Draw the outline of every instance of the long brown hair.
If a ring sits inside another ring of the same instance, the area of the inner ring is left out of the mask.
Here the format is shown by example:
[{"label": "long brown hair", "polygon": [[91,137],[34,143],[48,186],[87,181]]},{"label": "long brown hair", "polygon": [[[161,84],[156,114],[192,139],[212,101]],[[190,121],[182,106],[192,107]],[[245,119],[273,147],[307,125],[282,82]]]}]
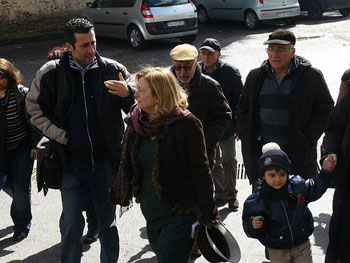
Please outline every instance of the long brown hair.
[{"label": "long brown hair", "polygon": [[7,60],[3,58],[0,58],[0,75],[3,77],[7,78],[8,82],[8,88],[13,88],[21,83],[22,79],[22,77],[19,70],[11,63]]}]

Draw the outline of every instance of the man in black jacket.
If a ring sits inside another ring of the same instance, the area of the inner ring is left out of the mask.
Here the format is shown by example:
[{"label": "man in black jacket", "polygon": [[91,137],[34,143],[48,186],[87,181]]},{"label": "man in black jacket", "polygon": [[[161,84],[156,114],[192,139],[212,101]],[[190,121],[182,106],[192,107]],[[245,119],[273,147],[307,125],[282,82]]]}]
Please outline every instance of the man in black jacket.
[{"label": "man in black jacket", "polygon": [[229,125],[221,139],[216,150],[217,161],[213,171],[213,177],[215,185],[215,193],[216,203],[219,207],[228,203],[229,208],[233,209],[237,209],[239,205],[237,198],[236,180],[237,170],[237,164],[235,144],[236,123],[235,120],[235,109],[243,86],[239,70],[233,66],[220,59],[221,53],[221,46],[218,40],[212,38],[208,38],[203,41],[199,50],[202,61],[198,63],[201,65],[202,73],[209,76],[218,81],[220,85],[232,111],[232,119]]},{"label": "man in black jacket", "polygon": [[[201,67],[197,61],[198,53],[197,49],[193,45],[185,44],[177,46],[171,50],[170,55],[173,65],[170,69],[176,77],[179,83],[188,94],[188,109],[202,122],[205,137],[207,152],[210,167],[212,171],[215,164],[215,152],[217,145],[229,124],[232,117],[231,110],[218,82],[202,73]],[[200,252],[196,243],[192,251],[192,256],[200,256]]]},{"label": "man in black jacket", "polygon": [[218,82],[202,73],[201,68],[197,61],[198,51],[194,46],[187,44],[177,45],[170,53],[173,64],[171,71],[173,72],[180,84],[186,91],[188,95],[188,108],[202,123],[204,130],[208,157],[211,169],[213,168],[215,161],[215,150],[219,141],[223,135],[231,120],[231,110]]},{"label": "man in black jacket", "polygon": [[267,50],[268,58],[259,68],[251,70],[248,75],[236,110],[237,122],[237,132],[242,144],[242,152],[246,170],[250,183],[254,185],[259,175],[258,172],[257,161],[261,153],[261,146],[269,142],[277,142],[283,151],[287,153],[292,163],[291,174],[298,174],[307,179],[315,175],[317,168],[317,153],[316,148],[317,142],[324,130],[327,118],[333,106],[333,101],[323,75],[319,70],[312,67],[310,62],[303,58],[295,55],[295,36],[290,30],[278,29],[269,35],[269,39],[263,43],[268,45]]},{"label": "man in black jacket", "polygon": [[125,80],[130,75],[124,66],[113,60],[100,57],[96,50],[96,40],[93,26],[87,19],[74,18],[67,23],[64,29],[67,50],[59,61],[48,61],[36,74],[26,101],[31,123],[47,137],[54,141],[62,164],[61,193],[63,209],[60,220],[60,229],[62,238],[61,255],[61,262],[80,262],[82,251],[81,238],[84,226],[84,220],[82,216],[83,201],[86,190],[90,188],[97,216],[99,235],[101,246],[101,261],[106,263],[117,262],[119,253],[119,239],[116,225],[115,206],[110,203],[108,191],[118,170],[121,150],[121,141],[124,129],[121,110],[127,113],[130,107],[134,102],[133,95],[134,91]]}]

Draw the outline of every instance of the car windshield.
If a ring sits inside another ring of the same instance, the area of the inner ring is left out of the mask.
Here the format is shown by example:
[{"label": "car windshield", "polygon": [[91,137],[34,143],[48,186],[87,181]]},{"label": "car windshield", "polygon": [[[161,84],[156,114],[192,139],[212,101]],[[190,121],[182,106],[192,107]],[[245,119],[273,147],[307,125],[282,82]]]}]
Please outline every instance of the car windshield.
[{"label": "car windshield", "polygon": [[189,3],[188,0],[144,0],[144,5],[148,7],[156,7],[163,6],[178,5],[185,4]]}]

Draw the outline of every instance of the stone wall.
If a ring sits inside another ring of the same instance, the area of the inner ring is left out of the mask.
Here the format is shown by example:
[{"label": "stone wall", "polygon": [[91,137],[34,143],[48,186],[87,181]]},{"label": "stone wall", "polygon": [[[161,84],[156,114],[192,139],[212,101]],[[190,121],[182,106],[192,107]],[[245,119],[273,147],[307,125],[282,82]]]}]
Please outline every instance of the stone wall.
[{"label": "stone wall", "polygon": [[0,0],[0,43],[11,43],[20,42],[26,39],[36,40],[51,38],[60,33],[66,21],[73,17],[79,16],[81,9],[85,7],[87,2],[92,0]]}]

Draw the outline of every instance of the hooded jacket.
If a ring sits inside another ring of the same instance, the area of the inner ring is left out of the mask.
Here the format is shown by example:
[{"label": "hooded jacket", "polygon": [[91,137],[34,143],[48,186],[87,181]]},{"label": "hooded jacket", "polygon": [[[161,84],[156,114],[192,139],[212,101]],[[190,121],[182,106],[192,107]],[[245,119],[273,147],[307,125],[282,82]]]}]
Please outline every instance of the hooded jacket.
[{"label": "hooded jacket", "polygon": [[[299,56],[295,56],[294,62],[296,67],[292,77],[290,95],[288,146],[286,151],[291,161],[291,174],[299,174],[304,178],[310,178],[316,174],[317,166],[317,152],[316,148],[318,140],[323,133],[328,115],[332,109],[334,103],[324,78],[322,74],[319,70],[312,67],[309,61]],[[257,161],[261,155],[261,150],[257,136],[258,115],[259,107],[258,102],[259,94],[265,78],[271,71],[271,67],[267,59],[260,67],[253,70],[248,74],[236,111],[237,121],[237,132],[242,144],[242,153],[247,175],[251,183],[254,183],[258,177],[258,170]]]}]

